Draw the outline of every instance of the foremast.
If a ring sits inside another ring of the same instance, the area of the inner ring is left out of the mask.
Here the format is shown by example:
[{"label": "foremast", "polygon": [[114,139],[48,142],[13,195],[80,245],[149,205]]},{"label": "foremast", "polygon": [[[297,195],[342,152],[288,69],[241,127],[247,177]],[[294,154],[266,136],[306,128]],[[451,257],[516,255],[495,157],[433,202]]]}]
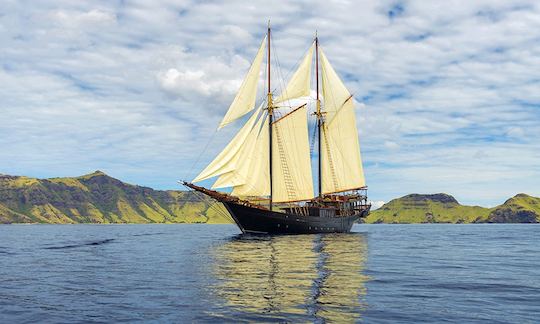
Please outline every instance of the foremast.
[{"label": "foremast", "polygon": [[272,135],[273,111],[273,102],[271,88],[271,34],[270,21],[268,22],[267,39],[267,78],[268,78],[267,82],[268,86],[267,101],[268,121],[269,125],[268,129],[269,133],[269,184],[270,188],[269,203],[269,209],[272,210],[273,179],[273,173],[272,175],[273,168],[272,164],[273,156],[273,139]]}]

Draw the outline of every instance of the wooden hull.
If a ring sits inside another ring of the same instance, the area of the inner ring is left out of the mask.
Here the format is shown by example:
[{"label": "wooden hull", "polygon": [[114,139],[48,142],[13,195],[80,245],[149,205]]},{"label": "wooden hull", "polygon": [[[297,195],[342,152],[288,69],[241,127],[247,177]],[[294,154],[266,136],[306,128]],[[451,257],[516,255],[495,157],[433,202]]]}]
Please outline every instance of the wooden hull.
[{"label": "wooden hull", "polygon": [[364,210],[362,214],[340,217],[326,217],[298,215],[272,211],[247,206],[231,202],[223,202],[223,203],[240,229],[243,233],[262,234],[298,234],[321,233],[343,233],[350,232],[353,225],[359,218],[367,216],[368,210]]}]

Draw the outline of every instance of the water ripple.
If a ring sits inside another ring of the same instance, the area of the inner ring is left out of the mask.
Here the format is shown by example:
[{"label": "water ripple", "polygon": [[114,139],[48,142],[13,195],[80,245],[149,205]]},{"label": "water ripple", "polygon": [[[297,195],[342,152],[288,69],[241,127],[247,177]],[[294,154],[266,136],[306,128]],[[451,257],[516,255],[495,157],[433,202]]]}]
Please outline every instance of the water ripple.
[{"label": "water ripple", "polygon": [[112,242],[116,239],[103,239],[105,240],[94,241],[67,245],[59,246],[45,247],[44,249],[54,250],[61,249],[68,249],[81,247],[88,246],[96,246],[101,245]]}]

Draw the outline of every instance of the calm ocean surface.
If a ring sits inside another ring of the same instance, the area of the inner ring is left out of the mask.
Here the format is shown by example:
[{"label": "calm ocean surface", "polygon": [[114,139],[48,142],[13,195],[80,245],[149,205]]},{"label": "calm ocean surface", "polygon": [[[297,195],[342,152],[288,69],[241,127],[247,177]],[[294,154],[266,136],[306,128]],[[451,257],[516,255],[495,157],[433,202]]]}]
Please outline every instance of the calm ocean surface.
[{"label": "calm ocean surface", "polygon": [[258,237],[240,236],[236,226],[229,225],[0,225],[0,322],[110,322],[133,321],[174,322],[244,322],[263,321],[318,322],[333,321],[378,323],[393,322],[540,323],[540,225],[355,225],[353,234]]}]

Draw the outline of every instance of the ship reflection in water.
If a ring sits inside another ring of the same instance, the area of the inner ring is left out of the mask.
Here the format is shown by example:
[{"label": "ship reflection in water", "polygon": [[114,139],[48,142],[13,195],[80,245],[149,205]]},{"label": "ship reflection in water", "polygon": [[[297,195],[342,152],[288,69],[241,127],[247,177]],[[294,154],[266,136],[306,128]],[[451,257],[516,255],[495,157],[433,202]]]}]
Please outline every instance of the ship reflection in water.
[{"label": "ship reflection in water", "polygon": [[365,300],[366,291],[365,284],[368,278],[363,272],[367,255],[367,241],[365,235],[361,233],[333,234],[282,236],[237,236],[215,249],[215,272],[218,282],[213,288],[216,296],[224,303],[221,314],[210,314],[215,316],[238,320],[257,321],[275,320],[280,321],[355,321],[359,319],[366,307]]}]

